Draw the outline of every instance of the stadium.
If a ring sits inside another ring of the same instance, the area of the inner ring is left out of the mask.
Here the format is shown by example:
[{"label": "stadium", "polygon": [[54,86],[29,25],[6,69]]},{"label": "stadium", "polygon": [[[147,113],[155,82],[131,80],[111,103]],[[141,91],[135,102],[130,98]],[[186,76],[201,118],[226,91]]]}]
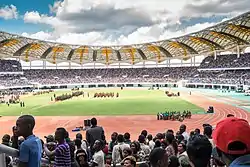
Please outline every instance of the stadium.
[{"label": "stadium", "polygon": [[[204,124],[209,124],[215,127],[218,122],[230,114],[249,121],[250,105],[249,93],[250,89],[250,11],[236,17],[216,25],[194,33],[170,39],[148,43],[118,46],[102,46],[74,45],[44,41],[25,37],[7,32],[0,32],[0,122],[1,126],[0,131],[1,136],[12,133],[12,127],[19,116],[29,114],[34,116],[36,120],[35,134],[41,138],[53,133],[57,127],[64,127],[72,138],[76,135],[75,129],[83,129],[78,127],[86,126],[86,122],[93,117],[97,118],[98,124],[104,128],[107,139],[113,132],[124,133],[129,132],[133,140],[137,139],[142,130],[146,129],[153,136],[170,129],[177,131],[182,124],[186,124],[188,132],[197,128],[202,129]],[[160,115],[168,113],[180,114],[178,118],[172,117],[166,118]],[[185,117],[183,113],[191,112],[191,118]],[[78,130],[84,137],[85,132]]]}]

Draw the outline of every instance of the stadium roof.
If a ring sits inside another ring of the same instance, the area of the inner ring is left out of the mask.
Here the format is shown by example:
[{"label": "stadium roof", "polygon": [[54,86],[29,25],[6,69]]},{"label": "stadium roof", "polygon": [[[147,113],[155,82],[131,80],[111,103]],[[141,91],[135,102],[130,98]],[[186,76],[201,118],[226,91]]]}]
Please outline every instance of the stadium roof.
[{"label": "stadium roof", "polygon": [[4,57],[19,58],[26,61],[45,59],[54,63],[62,61],[72,61],[81,64],[97,62],[98,63],[109,64],[121,62],[125,62],[133,64],[138,62],[147,61],[152,61],[161,62],[170,58],[182,58],[187,59],[193,55],[205,53],[210,53],[216,50],[226,50],[250,44],[250,11],[232,19],[194,33],[179,37],[155,42],[120,46],[97,46],[73,45],[49,42],[35,39],[28,38],[4,32],[0,32],[0,52]]}]

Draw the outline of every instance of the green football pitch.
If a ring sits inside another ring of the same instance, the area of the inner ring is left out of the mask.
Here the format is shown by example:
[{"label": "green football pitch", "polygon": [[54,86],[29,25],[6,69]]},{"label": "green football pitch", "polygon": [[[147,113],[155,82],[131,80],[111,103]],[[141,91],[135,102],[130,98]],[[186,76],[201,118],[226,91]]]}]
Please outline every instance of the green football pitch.
[{"label": "green football pitch", "polygon": [[[129,89],[119,90],[121,89],[107,88],[109,89],[102,88],[104,89],[84,89],[83,88],[84,92],[89,92],[90,97],[82,96],[73,98],[69,100],[58,102],[51,102],[51,98],[54,94],[58,95],[62,95],[64,93],[70,93],[70,90],[56,91],[53,93],[35,96],[32,95],[21,97],[21,100],[25,102],[25,107],[21,108],[19,104],[11,104],[9,107],[5,104],[0,104],[0,115],[5,116],[17,116],[21,114],[31,114],[37,116],[70,116],[105,115],[155,115],[159,112],[170,111],[179,111],[190,110],[193,114],[204,113],[204,109],[201,108],[191,103],[186,101],[180,97],[167,97],[163,90]],[[113,92],[116,93],[117,92],[121,95],[117,98],[93,98],[94,93],[98,92]]]}]

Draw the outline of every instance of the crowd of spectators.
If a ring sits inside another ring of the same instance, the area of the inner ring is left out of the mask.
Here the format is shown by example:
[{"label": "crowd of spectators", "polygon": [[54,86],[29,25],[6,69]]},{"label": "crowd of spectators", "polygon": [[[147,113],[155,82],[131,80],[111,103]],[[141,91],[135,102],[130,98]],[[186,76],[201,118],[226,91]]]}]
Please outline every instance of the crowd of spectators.
[{"label": "crowd of spectators", "polygon": [[184,124],[180,126],[179,131],[175,132],[170,129],[165,132],[160,132],[155,135],[149,134],[147,130],[143,130],[136,140],[131,140],[129,132],[122,134],[114,132],[108,140],[105,136],[105,132],[102,127],[97,125],[97,118],[91,118],[91,127],[86,130],[86,141],[81,133],[76,134],[74,139],[69,139],[69,134],[64,127],[58,127],[55,131],[54,135],[45,136],[46,140],[39,139],[33,132],[35,125],[35,120],[33,116],[27,115],[23,115],[18,118],[14,127],[12,136],[7,134],[2,137],[2,145],[19,149],[19,161],[13,160],[13,157],[5,156],[9,167],[16,163],[22,167],[38,167],[46,165],[41,163],[41,158],[45,158],[56,167],[108,167],[113,166],[136,167],[136,163],[141,162],[139,166],[144,167],[152,166],[153,167],[209,167],[213,166],[220,167],[250,167],[250,125],[246,120],[234,117],[231,113],[226,118],[219,122],[215,128],[208,124],[203,124],[203,129],[195,129],[188,134],[187,128]]},{"label": "crowd of spectators", "polygon": [[22,71],[22,67],[20,62],[19,61],[11,60],[1,60],[0,58],[0,72],[18,72]]},{"label": "crowd of spectators", "polygon": [[[23,70],[24,74],[19,76],[0,76],[0,86],[17,86],[30,85],[37,83],[44,85],[47,84],[69,84],[92,83],[126,83],[145,82],[149,83],[162,82],[176,82],[180,80],[187,80],[191,83],[202,83],[225,84],[250,84],[250,70],[239,70],[213,71],[199,71],[198,68],[208,68],[243,67],[250,67],[249,53],[244,53],[238,59],[236,55],[219,55],[215,60],[213,56],[206,57],[202,62],[199,67],[170,67],[148,68],[124,68],[88,69],[41,69]],[[0,71],[21,71],[21,65],[18,61],[10,60],[0,60]]]},{"label": "crowd of spectators", "polygon": [[241,54],[239,58],[238,59],[236,54],[222,55],[217,56],[215,60],[214,57],[215,56],[209,56],[204,59],[203,60],[201,64],[200,63],[200,68],[222,68],[245,67],[250,67],[250,61],[249,56],[250,58],[250,53],[244,53],[246,54]]}]

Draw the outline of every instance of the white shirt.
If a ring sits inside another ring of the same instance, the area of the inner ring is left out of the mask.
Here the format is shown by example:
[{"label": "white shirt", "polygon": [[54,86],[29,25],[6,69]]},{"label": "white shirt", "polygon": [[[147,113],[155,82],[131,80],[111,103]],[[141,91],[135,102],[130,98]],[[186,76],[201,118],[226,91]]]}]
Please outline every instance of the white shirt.
[{"label": "white shirt", "polygon": [[149,155],[151,151],[149,146],[144,144],[145,143],[140,143],[141,150],[147,155]]},{"label": "white shirt", "polygon": [[121,148],[122,153],[125,148],[130,148],[130,146],[129,145],[124,143],[124,142],[121,143],[119,143],[113,147],[112,156],[112,161],[115,163],[120,163],[122,160],[120,156],[120,151],[119,151]]},{"label": "white shirt", "polygon": [[99,151],[94,153],[93,158],[93,162],[99,165],[96,166],[98,167],[105,167],[104,156],[104,154],[102,150]]},{"label": "white shirt", "polygon": [[151,150],[153,150],[155,145],[155,142],[152,140],[149,141],[149,146]]},{"label": "white shirt", "polygon": [[189,135],[186,131],[182,133],[182,135],[184,138],[184,140],[188,141],[189,137]]}]

